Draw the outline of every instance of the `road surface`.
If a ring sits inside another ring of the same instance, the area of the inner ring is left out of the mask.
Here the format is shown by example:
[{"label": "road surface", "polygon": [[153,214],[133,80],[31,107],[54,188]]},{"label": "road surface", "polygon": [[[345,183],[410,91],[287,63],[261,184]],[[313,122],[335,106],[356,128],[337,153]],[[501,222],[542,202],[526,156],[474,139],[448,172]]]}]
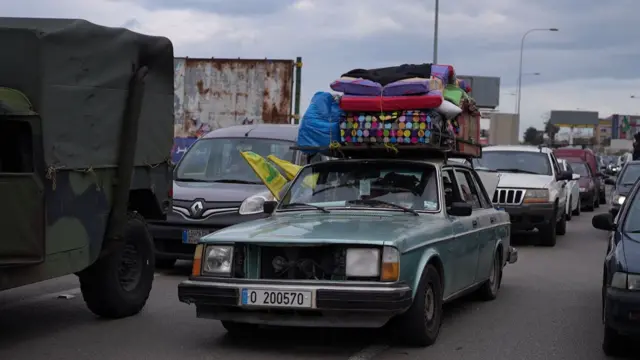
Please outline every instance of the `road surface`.
[{"label": "road surface", "polygon": [[260,360],[277,359],[362,359],[389,360],[393,359],[468,360],[547,360],[554,359],[597,360],[606,358],[601,350],[602,328],[600,317],[601,306],[600,297],[602,264],[606,248],[606,234],[591,227],[592,213],[585,213],[569,222],[567,235],[559,238],[556,248],[534,247],[530,236],[518,239],[520,260],[505,269],[503,285],[497,300],[485,303],[470,299],[463,299],[447,306],[443,328],[436,345],[425,349],[409,349],[395,346],[387,341],[388,334],[379,330],[314,330],[272,331],[262,337],[239,341],[228,338],[222,326],[216,321],[196,319],[194,308],[177,301],[177,285],[189,272],[189,264],[183,264],[173,271],[157,275],[148,305],[140,316],[116,321],[98,320],[85,308],[74,276],[0,293],[0,359],[59,360],[75,359],[162,360],[189,359]]}]

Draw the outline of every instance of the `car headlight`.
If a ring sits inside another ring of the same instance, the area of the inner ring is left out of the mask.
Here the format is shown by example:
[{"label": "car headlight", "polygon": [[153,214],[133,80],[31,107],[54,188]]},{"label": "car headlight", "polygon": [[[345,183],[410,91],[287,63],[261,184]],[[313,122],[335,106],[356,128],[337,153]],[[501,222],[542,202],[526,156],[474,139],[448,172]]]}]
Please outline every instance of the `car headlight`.
[{"label": "car headlight", "polygon": [[380,273],[380,250],[372,248],[349,248],[346,253],[346,275],[349,277],[377,277]]},{"label": "car headlight", "polygon": [[611,287],[619,289],[636,291],[640,290],[640,275],[634,274],[630,274],[622,272],[616,272],[613,276],[611,284]]},{"label": "car headlight", "polygon": [[545,189],[527,189],[526,192],[524,199],[524,203],[545,203],[549,202],[549,190]]},{"label": "car headlight", "polygon": [[618,194],[613,194],[613,198],[612,203],[615,204],[622,205],[626,199],[626,197]]},{"label": "car headlight", "polygon": [[255,214],[263,212],[264,206],[265,201],[271,201],[275,200],[274,196],[268,191],[257,194],[253,195],[245,199],[242,203],[239,209],[239,213],[242,215],[246,215]]},{"label": "car headlight", "polygon": [[231,271],[233,259],[233,246],[220,246],[217,245],[213,246],[206,246],[205,251],[202,272],[210,274],[229,275]]}]

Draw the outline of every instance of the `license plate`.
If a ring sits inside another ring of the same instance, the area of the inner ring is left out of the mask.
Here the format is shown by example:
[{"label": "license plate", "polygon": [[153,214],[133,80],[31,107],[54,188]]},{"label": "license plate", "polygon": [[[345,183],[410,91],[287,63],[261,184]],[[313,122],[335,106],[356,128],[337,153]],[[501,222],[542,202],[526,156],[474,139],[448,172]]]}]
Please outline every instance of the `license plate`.
[{"label": "license plate", "polygon": [[189,244],[197,244],[201,238],[207,235],[212,232],[212,231],[204,229],[185,229],[187,230],[183,230],[182,237],[182,243]]},{"label": "license plate", "polygon": [[267,307],[294,308],[312,308],[312,291],[284,291],[276,290],[246,289],[246,288],[241,290],[241,305]]}]

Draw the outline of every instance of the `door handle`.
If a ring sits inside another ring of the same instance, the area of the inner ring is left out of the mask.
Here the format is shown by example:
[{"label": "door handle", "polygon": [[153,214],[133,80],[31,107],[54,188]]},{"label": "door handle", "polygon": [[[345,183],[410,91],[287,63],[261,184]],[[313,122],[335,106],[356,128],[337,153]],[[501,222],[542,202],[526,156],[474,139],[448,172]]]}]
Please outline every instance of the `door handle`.
[{"label": "door handle", "polygon": [[472,223],[473,228],[476,228],[478,226],[478,222],[477,220],[473,220]]},{"label": "door handle", "polygon": [[495,217],[491,217],[490,220],[491,224],[494,224],[496,222],[496,218]]}]

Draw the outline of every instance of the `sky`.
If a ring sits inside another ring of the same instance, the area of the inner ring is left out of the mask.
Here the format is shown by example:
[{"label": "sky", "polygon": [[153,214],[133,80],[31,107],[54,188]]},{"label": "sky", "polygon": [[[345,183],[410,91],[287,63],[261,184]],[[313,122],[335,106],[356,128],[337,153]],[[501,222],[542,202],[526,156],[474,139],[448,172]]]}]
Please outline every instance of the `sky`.
[{"label": "sky", "polygon": [[[298,56],[303,57],[302,110],[306,107],[314,92],[329,89],[329,83],[351,69],[431,62],[433,57],[434,0],[55,0],[3,1],[0,11],[4,16],[82,18],[102,25],[124,27],[148,34],[165,36],[173,41],[176,56],[232,58],[264,58],[293,59]],[[602,118],[613,114],[640,114],[640,31],[636,24],[640,0],[618,0],[607,2],[592,0],[457,0],[440,2],[440,17],[438,63],[453,65],[458,74],[501,77],[500,111],[514,112],[521,38],[524,33],[533,28],[559,28],[558,32],[536,31],[527,35],[524,47],[520,134],[529,126],[541,127],[550,110],[597,110]]]}]

